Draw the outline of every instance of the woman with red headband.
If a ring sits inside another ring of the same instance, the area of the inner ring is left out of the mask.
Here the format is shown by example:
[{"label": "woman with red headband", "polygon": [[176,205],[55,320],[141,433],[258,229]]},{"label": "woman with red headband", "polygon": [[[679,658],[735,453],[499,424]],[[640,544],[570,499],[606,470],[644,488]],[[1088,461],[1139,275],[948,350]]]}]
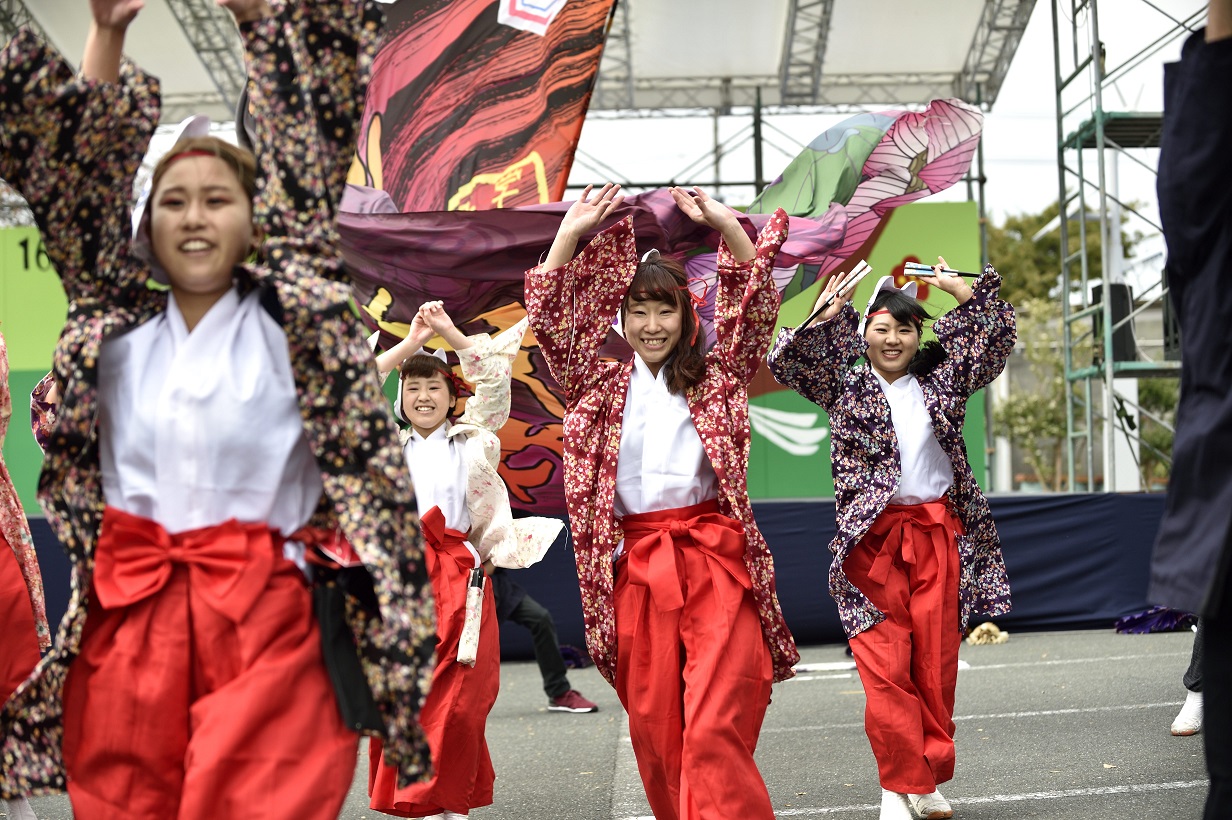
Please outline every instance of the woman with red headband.
[{"label": "woman with red headband", "polygon": [[[424,303],[412,321],[406,338],[376,358],[383,377],[397,368],[401,377],[394,415],[411,426],[400,435],[416,490],[416,499],[427,544],[426,557],[437,613],[436,666],[420,718],[432,751],[434,774],[429,780],[400,789],[395,768],[383,759],[381,741],[372,739],[369,749],[369,791],[371,808],[389,814],[433,820],[455,820],[493,802],[494,771],[485,737],[486,720],[499,693],[499,632],[493,590],[482,568],[493,565],[514,569],[529,566],[540,560],[564,526],[560,520],[532,517],[513,520],[506,487],[498,473],[501,448],[497,433],[510,417],[512,363],[518,354],[528,322],[524,318],[494,338],[486,333],[464,336],[438,301]],[[466,386],[449,365],[443,348],[431,354],[421,347],[436,334],[456,352],[463,376],[475,386],[460,417],[451,420],[459,396]]]},{"label": "woman with red headband", "polygon": [[[75,816],[97,820],[223,817],[336,818],[352,782],[358,730],[383,735],[387,759],[407,783],[427,774],[430,754],[416,719],[432,654],[433,621],[409,476],[349,295],[333,227],[381,14],[362,0],[287,1],[221,0],[240,23],[260,158],[210,136],[182,138],[155,167],[149,200],[130,223],[131,187],[158,119],[158,82],[121,58],[124,37],[143,0],[90,0],[93,18],[79,75],[28,31],[19,34],[0,55],[0,175],[28,200],[68,297],[69,315],[53,361],[60,402],[47,442],[39,497],[73,564],[72,594],[57,645],[0,712],[0,786],[3,796],[68,790]],[[311,545],[351,544],[359,565],[347,571],[310,564]]]},{"label": "woman with red headband", "polygon": [[[591,656],[628,711],[631,739],[650,806],[659,820],[738,817],[770,820],[775,814],[753,756],[773,682],[789,677],[798,655],[776,600],[772,558],[754,520],[745,482],[750,439],[747,388],[768,348],[780,301],[770,266],[787,233],[787,214],[777,211],[754,244],[734,213],[699,190],[671,189],[676,204],[689,218],[720,233],[714,345],[708,352],[681,263],[652,250],[639,260],[630,218],[600,232],[575,259],[575,246],[621,204],[618,187],[608,184],[592,197],[590,187],[568,209],[544,264],[526,273],[527,311],[551,372],[565,392],[565,486]],[[623,363],[601,359],[599,351],[616,318],[634,356]]]},{"label": "woman with red headband", "polygon": [[[936,786],[952,778],[955,764],[953,711],[959,647],[971,613],[1001,614],[1009,610],[1009,590],[996,529],[969,464],[962,432],[967,398],[1002,373],[1016,339],[1014,308],[998,298],[1001,276],[989,265],[972,287],[947,271],[944,260],[920,280],[953,296],[960,304],[933,325],[938,340],[920,345],[924,321],[931,318],[915,297],[915,282],[897,290],[888,275],[878,283],[862,321],[849,305],[840,274],[831,276],[816,305],[834,299],[813,324],[781,331],[769,358],[771,372],[782,383],[824,408],[829,417],[838,532],[830,546],[835,555],[829,574],[830,591],[838,606],[866,694],[866,730],[877,761],[883,793],[881,819],[894,820],[917,817],[948,818],[954,813]],[[853,367],[862,355],[868,364]]]}]

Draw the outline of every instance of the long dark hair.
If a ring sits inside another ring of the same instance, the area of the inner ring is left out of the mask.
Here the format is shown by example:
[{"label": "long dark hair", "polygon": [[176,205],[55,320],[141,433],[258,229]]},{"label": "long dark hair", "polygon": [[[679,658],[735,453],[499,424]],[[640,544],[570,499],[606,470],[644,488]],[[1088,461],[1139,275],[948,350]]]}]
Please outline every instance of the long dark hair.
[{"label": "long dark hair", "polygon": [[691,303],[684,266],[673,258],[660,256],[657,251],[651,251],[645,260],[640,263],[621,306],[620,313],[623,326],[632,302],[657,301],[673,304],[681,316],[681,336],[665,366],[665,379],[669,392],[679,395],[702,380],[705,370],[705,336],[698,326],[698,318]]},{"label": "long dark hair", "polygon": [[[895,289],[885,289],[880,292],[869,308],[868,316],[883,310],[888,311],[894,320],[902,324],[912,324],[921,335],[924,322],[934,318],[918,300]],[[946,358],[946,351],[935,339],[920,345],[908,366],[908,373],[917,376],[927,375]]]}]

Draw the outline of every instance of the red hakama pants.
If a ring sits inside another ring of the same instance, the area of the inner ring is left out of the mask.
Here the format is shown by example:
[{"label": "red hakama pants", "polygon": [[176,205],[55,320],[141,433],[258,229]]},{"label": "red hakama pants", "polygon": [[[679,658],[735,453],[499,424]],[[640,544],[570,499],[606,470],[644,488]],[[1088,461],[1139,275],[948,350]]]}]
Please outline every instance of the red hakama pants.
[{"label": "red hakama pants", "polygon": [[719,819],[772,820],[774,816],[768,792],[753,757],[771,691],[772,667],[744,562],[745,540],[742,524],[719,513],[716,501],[622,518],[626,553],[618,560],[614,594],[617,635],[616,691],[629,716],[630,736],[647,797],[657,820]]},{"label": "red hakama pants", "polygon": [[72,662],[65,685],[63,754],[74,815],[92,820],[240,817],[336,819],[352,781],[357,735],[344,726],[323,661],[310,593],[300,570],[281,555],[281,539],[265,525],[235,522],[172,535],[154,522],[107,507],[96,552],[93,594],[78,657]]},{"label": "red hakama pants", "polygon": [[21,683],[28,677],[41,658],[34,615],[31,605],[29,593],[19,564],[9,542],[0,533],[0,704],[7,700]]},{"label": "red hakama pants", "polygon": [[945,500],[916,505],[889,505],[843,564],[848,578],[885,616],[885,620],[851,639],[850,643],[866,696],[866,731],[877,761],[881,787],[900,793],[928,794],[953,777],[955,759],[953,716],[960,641],[958,534],[962,533],[962,524]]},{"label": "red hakama pants", "polygon": [[467,583],[475,559],[464,543],[467,534],[446,528],[437,507],[421,518],[426,542],[433,547],[424,551],[436,606],[437,624],[436,668],[419,718],[430,746],[435,773],[431,779],[398,789],[396,769],[384,762],[380,739],[369,740],[369,784],[370,808],[401,817],[424,817],[447,811],[463,814],[493,802],[494,771],[485,737],[486,720],[499,692],[499,632],[491,582],[485,582],[479,644],[474,667],[457,662],[458,647],[464,623]]}]

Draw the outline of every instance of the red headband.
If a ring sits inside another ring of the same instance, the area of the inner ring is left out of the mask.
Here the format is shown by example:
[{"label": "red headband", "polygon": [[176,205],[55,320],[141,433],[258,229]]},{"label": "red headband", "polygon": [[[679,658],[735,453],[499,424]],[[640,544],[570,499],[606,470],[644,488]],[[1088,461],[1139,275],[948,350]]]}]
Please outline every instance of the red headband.
[{"label": "red headband", "polygon": [[888,309],[883,309],[867,314],[866,320],[875,316],[885,314],[889,314],[892,312]]},{"label": "red headband", "polygon": [[191,157],[214,157],[218,158],[218,154],[214,152],[202,149],[188,149],[167,157],[163,162],[164,167],[168,166],[178,160]]}]

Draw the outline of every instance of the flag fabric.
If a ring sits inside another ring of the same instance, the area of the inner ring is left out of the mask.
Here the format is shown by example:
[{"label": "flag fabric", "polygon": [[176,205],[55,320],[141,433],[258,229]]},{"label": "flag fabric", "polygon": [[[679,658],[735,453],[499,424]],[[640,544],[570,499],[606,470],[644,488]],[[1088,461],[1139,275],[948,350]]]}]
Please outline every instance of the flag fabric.
[{"label": "flag fabric", "polygon": [[[456,324],[468,333],[503,331],[523,317],[523,271],[538,264],[552,242],[568,203],[468,212],[398,213],[385,193],[349,185],[339,219],[343,251],[351,273],[355,298],[367,322],[381,331],[380,347],[388,348],[405,336],[416,310],[426,300],[441,299]],[[543,514],[565,514],[562,478],[564,400],[530,334],[513,364],[512,416],[500,433],[502,448],[501,474],[508,486],[513,507]],[[668,191],[661,189],[628,198],[600,229],[632,214],[639,245],[669,248],[677,255],[718,247],[718,234],[689,220],[675,205]],[[788,267],[779,274],[788,278],[797,265],[820,262],[843,238],[846,217],[837,206],[820,219],[791,218],[789,237],[776,261]],[[627,358],[632,352],[613,331],[604,354]],[[769,220],[768,214],[741,217],[752,236]],[[713,288],[707,305],[699,308],[705,328],[712,322]]]},{"label": "flag fabric", "polygon": [[[523,272],[542,261],[568,204],[560,203],[598,63],[611,0],[402,0],[390,7],[388,39],[377,56],[357,157],[339,220],[343,249],[365,321],[379,329],[386,349],[404,336],[420,303],[438,298],[465,332],[501,332],[523,317]],[[979,135],[980,112],[953,101],[939,101],[922,112],[885,112],[854,117],[820,135],[741,218],[752,236],[778,204],[793,216],[774,274],[780,290],[788,297],[835,270],[868,239],[890,209],[951,185],[966,172]],[[527,338],[513,366],[512,416],[502,431],[502,471],[514,507],[544,514],[565,514],[562,480],[563,400],[532,338]],[[697,311],[712,342],[716,233],[685,218],[665,189],[629,197],[605,225],[631,214],[640,246],[665,248],[684,259],[696,293],[707,298]],[[630,349],[612,332],[605,353],[627,358]]]},{"label": "flag fabric", "polygon": [[599,64],[611,0],[402,0],[388,6],[385,37],[375,60],[350,181],[386,191],[399,211],[485,210],[561,200]]}]

